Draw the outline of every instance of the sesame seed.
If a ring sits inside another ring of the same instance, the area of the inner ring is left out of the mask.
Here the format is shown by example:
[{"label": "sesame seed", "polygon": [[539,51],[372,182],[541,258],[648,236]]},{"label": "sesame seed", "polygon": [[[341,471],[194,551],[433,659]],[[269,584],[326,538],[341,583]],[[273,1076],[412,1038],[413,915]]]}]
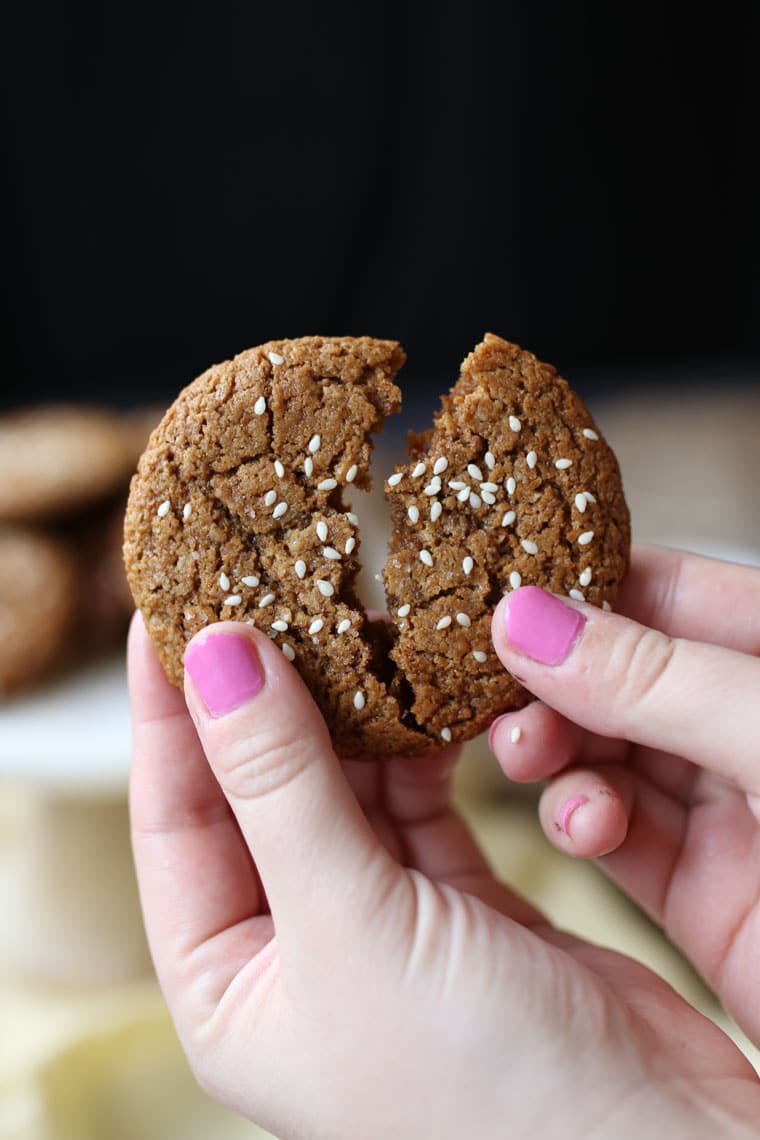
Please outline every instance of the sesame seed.
[{"label": "sesame seed", "polygon": [[457,494],[457,498],[460,503],[465,502],[468,500],[471,492],[469,487],[465,485]]},{"label": "sesame seed", "polygon": [[590,440],[598,440],[599,438],[598,434],[592,429],[588,428],[584,428],[583,433],[584,437]]},{"label": "sesame seed", "polygon": [[162,518],[166,516],[169,512],[171,505],[168,499],[162,502],[157,509],[157,516]]},{"label": "sesame seed", "polygon": [[566,458],[561,458],[556,460],[554,466],[559,470],[565,470],[571,467],[573,463],[572,459]]},{"label": "sesame seed", "polygon": [[432,502],[430,513],[430,518],[432,522],[437,521],[440,516],[442,512],[442,504],[438,501]]},{"label": "sesame seed", "polygon": [[353,703],[355,708],[360,711],[365,707],[366,701],[364,693],[362,691],[358,691],[354,694]]},{"label": "sesame seed", "polygon": [[278,353],[271,350],[268,354],[268,358],[273,365],[279,365],[284,363],[284,358]]},{"label": "sesame seed", "polygon": [[339,551],[332,547],[328,546],[323,548],[323,556],[327,559],[336,561],[341,559],[341,555]]},{"label": "sesame seed", "polygon": [[510,476],[506,481],[506,489],[509,495],[514,494],[516,487],[516,481],[514,477]]},{"label": "sesame seed", "polygon": [[348,521],[354,526],[358,525],[359,520],[357,515],[352,512],[347,512],[345,516]]},{"label": "sesame seed", "polygon": [[411,478],[416,478],[421,477],[425,473],[426,469],[426,464],[420,460],[416,465],[411,474]]},{"label": "sesame seed", "polygon": [[223,604],[226,606],[233,607],[240,605],[242,598],[240,594],[230,594],[225,600]]},{"label": "sesame seed", "polygon": [[587,505],[587,500],[584,493],[580,492],[575,497],[575,504],[576,508],[579,512],[584,513],[586,509]]},{"label": "sesame seed", "polygon": [[610,612],[612,608],[610,603],[606,600],[605,599],[602,603],[602,609],[606,612]]},{"label": "sesame seed", "polygon": [[581,534],[578,539],[578,544],[582,546],[588,545],[592,540],[594,536],[594,531],[588,531]]},{"label": "sesame seed", "polygon": [[277,493],[274,489],[270,489],[264,496],[264,500],[265,506],[272,506],[276,502],[277,498]]},{"label": "sesame seed", "polygon": [[329,477],[317,484],[317,489],[321,491],[331,491],[337,487],[337,482],[335,478]]},{"label": "sesame seed", "polygon": [[419,508],[415,505],[411,505],[408,509],[407,513],[410,521],[415,525],[419,520]]},{"label": "sesame seed", "polygon": [[321,445],[321,436],[318,434],[314,434],[308,444],[308,450],[312,455],[316,453],[319,449]]},{"label": "sesame seed", "polygon": [[303,579],[306,574],[306,565],[303,560],[299,559],[295,563],[294,569],[296,574],[299,579]]},{"label": "sesame seed", "polygon": [[569,597],[573,599],[581,602],[585,601],[585,597],[581,590],[574,588],[569,590]]},{"label": "sesame seed", "polygon": [[518,744],[522,736],[522,730],[519,725],[512,728],[510,737],[512,744]]},{"label": "sesame seed", "polygon": [[311,456],[307,456],[304,462],[304,473],[309,479],[313,474],[314,465]]},{"label": "sesame seed", "polygon": [[288,509],[288,504],[282,500],[275,508],[273,512],[273,518],[278,519],[282,517],[286,513]]},{"label": "sesame seed", "polygon": [[347,483],[352,483],[355,479],[358,472],[358,467],[356,464],[352,464],[346,473],[345,478]]},{"label": "sesame seed", "polygon": [[585,490],[583,493],[587,501],[596,504],[597,500],[593,494]]},{"label": "sesame seed", "polygon": [[494,494],[488,491],[481,491],[482,501],[488,505],[494,505],[496,502],[496,498]]},{"label": "sesame seed", "polygon": [[426,549],[422,549],[419,555],[420,559],[426,566],[431,567],[433,566],[433,559],[431,553]]},{"label": "sesame seed", "polygon": [[495,466],[495,458],[491,451],[486,451],[484,458],[485,463],[489,470],[493,470]]},{"label": "sesame seed", "polygon": [[282,619],[278,619],[270,625],[272,629],[278,632],[286,632],[288,629],[288,623]]},{"label": "sesame seed", "polygon": [[282,479],[284,477],[285,471],[284,467],[281,461],[278,459],[274,461],[274,466],[275,472],[278,478]]},{"label": "sesame seed", "polygon": [[424,488],[423,493],[428,496],[433,496],[438,494],[441,489],[441,481],[439,477],[436,477]]},{"label": "sesame seed", "polygon": [[471,556],[466,556],[463,560],[462,565],[463,571],[465,575],[469,575],[474,567],[474,562]]},{"label": "sesame seed", "polygon": [[323,521],[319,521],[316,525],[316,532],[319,539],[323,542],[327,541],[328,533],[328,529],[327,524]]},{"label": "sesame seed", "polygon": [[346,555],[350,555],[353,551],[355,547],[356,543],[356,539],[352,536],[347,539],[345,544],[344,551]]},{"label": "sesame seed", "polygon": [[255,587],[259,585],[260,581],[259,577],[255,575],[246,575],[241,578],[242,584],[248,587]]},{"label": "sesame seed", "polygon": [[583,588],[587,587],[590,583],[592,579],[592,573],[591,568],[587,567],[582,572],[579,577],[579,583]]},{"label": "sesame seed", "polygon": [[351,627],[351,621],[348,619],[344,619],[338,624],[336,632],[340,635],[348,631]]},{"label": "sesame seed", "polygon": [[514,433],[520,431],[521,427],[521,423],[519,419],[514,415],[510,415],[508,420],[510,428]]},{"label": "sesame seed", "polygon": [[508,510],[503,516],[501,522],[501,527],[506,527],[514,523],[516,516],[515,510]]},{"label": "sesame seed", "polygon": [[262,395],[255,401],[253,409],[255,414],[259,416],[263,415],[266,410],[267,406],[265,397]]},{"label": "sesame seed", "polygon": [[273,593],[267,593],[259,600],[258,605],[259,608],[266,608],[273,603],[275,596]]},{"label": "sesame seed", "polygon": [[438,630],[442,630],[449,627],[452,623],[452,619],[449,615],[445,615],[437,622],[436,629]]},{"label": "sesame seed", "polygon": [[487,655],[484,651],[478,650],[473,650],[472,654],[478,663],[483,664],[487,659]]},{"label": "sesame seed", "polygon": [[478,509],[482,505],[482,501],[480,497],[474,492],[470,492],[469,497],[469,505],[474,509]]},{"label": "sesame seed", "polygon": [[471,478],[479,482],[483,481],[483,476],[479,467],[473,463],[467,464],[467,471]]},{"label": "sesame seed", "polygon": [[459,612],[456,616],[457,623],[464,628],[470,628],[471,624],[471,619],[467,614],[463,612]]},{"label": "sesame seed", "polygon": [[387,481],[389,485],[393,487],[397,486],[400,482],[403,476],[403,472],[397,472],[388,477]]},{"label": "sesame seed", "polygon": [[499,489],[499,485],[495,483],[491,482],[484,482],[480,484],[480,488],[481,492],[496,493]]},{"label": "sesame seed", "polygon": [[467,485],[466,483],[460,480],[453,480],[448,482],[448,487],[453,490],[458,492],[464,489]]},{"label": "sesame seed", "polygon": [[329,581],[323,580],[317,580],[316,584],[319,591],[324,597],[331,597],[334,593],[334,587]]},{"label": "sesame seed", "polygon": [[282,652],[288,661],[292,662],[295,658],[295,652],[292,646],[288,643],[284,643],[282,646]]},{"label": "sesame seed", "polygon": [[447,743],[451,742],[452,738],[452,733],[450,728],[447,726],[441,729],[441,738]]},{"label": "sesame seed", "polygon": [[324,628],[324,622],[322,618],[316,618],[311,623],[308,629],[308,633],[311,637],[317,634]]},{"label": "sesame seed", "polygon": [[537,454],[533,449],[527,453],[526,458],[527,465],[529,469],[534,469],[536,465],[537,461]]},{"label": "sesame seed", "polygon": [[435,462],[433,468],[434,475],[440,475],[448,468],[448,458],[441,456]]},{"label": "sesame seed", "polygon": [[226,573],[222,572],[220,575],[218,580],[220,588],[225,592],[228,592],[230,589],[230,579]]},{"label": "sesame seed", "polygon": [[521,542],[521,546],[526,553],[530,555],[536,555],[538,552],[538,546],[534,541],[527,539],[523,539]]},{"label": "sesame seed", "polygon": [[411,607],[409,603],[403,605],[398,609],[397,614],[400,617],[406,617],[410,612]]},{"label": "sesame seed", "polygon": [[186,503],[183,508],[183,520],[187,521],[191,515],[192,507],[190,503]]},{"label": "sesame seed", "polygon": [[512,571],[509,576],[509,582],[510,588],[514,590],[519,589],[522,583],[522,579],[521,574],[517,571]]}]

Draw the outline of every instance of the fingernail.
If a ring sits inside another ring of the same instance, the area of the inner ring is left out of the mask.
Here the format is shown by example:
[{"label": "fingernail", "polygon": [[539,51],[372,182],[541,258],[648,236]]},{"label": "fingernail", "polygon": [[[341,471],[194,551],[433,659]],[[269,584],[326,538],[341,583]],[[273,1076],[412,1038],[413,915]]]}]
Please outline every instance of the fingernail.
[{"label": "fingernail", "polygon": [[572,816],[578,808],[589,802],[589,798],[583,794],[577,794],[565,801],[560,810],[559,819],[559,828],[569,837],[570,833],[569,827]]},{"label": "fingernail", "polygon": [[503,714],[497,717],[491,724],[488,735],[488,741],[489,749],[494,753],[494,735],[498,725],[510,714]]},{"label": "fingernail", "polygon": [[185,653],[184,665],[209,713],[215,719],[223,716],[242,706],[255,696],[263,686],[263,671],[253,645],[246,637],[234,634],[210,633],[205,637],[195,641]]},{"label": "fingernail", "polygon": [[506,622],[507,639],[514,648],[539,662],[550,665],[559,665],[564,661],[583,630],[585,619],[581,613],[565,604],[554,596],[536,586],[525,586],[509,594]]}]

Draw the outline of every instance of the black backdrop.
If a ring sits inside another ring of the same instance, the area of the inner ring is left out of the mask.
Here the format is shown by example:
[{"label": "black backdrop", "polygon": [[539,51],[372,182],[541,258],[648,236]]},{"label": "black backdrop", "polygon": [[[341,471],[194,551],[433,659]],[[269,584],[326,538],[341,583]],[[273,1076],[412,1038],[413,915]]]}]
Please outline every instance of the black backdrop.
[{"label": "black backdrop", "polygon": [[614,377],[623,366],[720,361],[720,376],[734,368],[750,376],[760,356],[758,198],[755,171],[758,4],[559,2],[419,2],[309,3],[59,4],[14,0],[8,5],[6,179],[13,206],[6,213],[8,289],[4,404],[56,398],[162,402],[207,365],[264,339],[308,333],[363,333],[400,338],[410,356],[405,385],[438,390],[453,380],[459,360],[486,329],[509,336],[573,374]]}]

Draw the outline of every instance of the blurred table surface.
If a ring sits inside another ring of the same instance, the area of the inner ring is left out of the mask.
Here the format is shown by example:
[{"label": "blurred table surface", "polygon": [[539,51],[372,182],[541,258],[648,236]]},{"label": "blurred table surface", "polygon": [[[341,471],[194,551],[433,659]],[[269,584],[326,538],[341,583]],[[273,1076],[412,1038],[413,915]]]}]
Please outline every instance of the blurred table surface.
[{"label": "blurred table surface", "polygon": [[[131,1140],[257,1137],[264,1133],[208,1101],[196,1088],[177,1045],[155,982],[150,976],[130,977],[93,987],[50,985],[0,967],[0,1001],[4,1030],[0,1037],[0,1140]],[[640,391],[592,402],[592,412],[620,459],[636,541],[666,543],[760,565],[760,396],[753,387],[724,385],[716,374],[714,386],[687,393]],[[758,1068],[760,1053],[732,1026],[699,978],[656,928],[589,863],[574,863],[555,852],[544,839],[535,820],[535,793],[505,783],[482,738],[468,745],[457,775],[457,798],[500,874],[537,902],[559,925],[645,961],[730,1032]],[[383,604],[373,573],[382,565],[387,531],[379,486],[366,501],[354,503],[362,521],[363,595],[368,606]],[[0,783],[0,871],[7,852],[22,840],[32,789],[16,778]],[[380,442],[376,470],[381,475],[397,458],[389,444]],[[127,813],[123,797],[116,809]]]}]

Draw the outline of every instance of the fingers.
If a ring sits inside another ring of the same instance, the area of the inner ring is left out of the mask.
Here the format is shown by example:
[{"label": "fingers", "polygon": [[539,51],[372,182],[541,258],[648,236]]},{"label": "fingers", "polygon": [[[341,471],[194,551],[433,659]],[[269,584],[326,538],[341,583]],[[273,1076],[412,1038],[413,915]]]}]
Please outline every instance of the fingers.
[{"label": "fingers", "polygon": [[617,849],[626,838],[634,791],[634,776],[627,768],[611,764],[597,769],[585,767],[572,768],[556,778],[543,790],[539,805],[539,816],[542,828],[555,847],[577,857],[590,858],[599,857]]},{"label": "fingers", "polygon": [[498,717],[492,724],[489,734],[489,745],[507,777],[516,782],[532,782],[548,778],[568,766],[577,762],[594,763],[621,759],[626,749],[623,742],[595,736],[540,701],[534,701],[523,709]]},{"label": "fingers", "polygon": [[234,812],[265,887],[276,927],[296,928],[309,940],[317,930],[331,927],[324,914],[346,914],[361,873],[365,876],[362,895],[371,894],[370,866],[384,867],[383,852],[351,791],[332,748],[327,728],[303,682],[272,640],[245,624],[219,623],[197,635],[185,652],[186,698],[207,758]]},{"label": "fingers", "polygon": [[629,741],[682,756],[729,779],[748,792],[760,793],[760,660],[724,648],[672,638],[616,614],[606,613],[586,604],[566,601],[531,586],[516,590],[501,601],[495,612],[492,629],[495,648],[504,665],[547,705],[589,731],[610,738]]}]

